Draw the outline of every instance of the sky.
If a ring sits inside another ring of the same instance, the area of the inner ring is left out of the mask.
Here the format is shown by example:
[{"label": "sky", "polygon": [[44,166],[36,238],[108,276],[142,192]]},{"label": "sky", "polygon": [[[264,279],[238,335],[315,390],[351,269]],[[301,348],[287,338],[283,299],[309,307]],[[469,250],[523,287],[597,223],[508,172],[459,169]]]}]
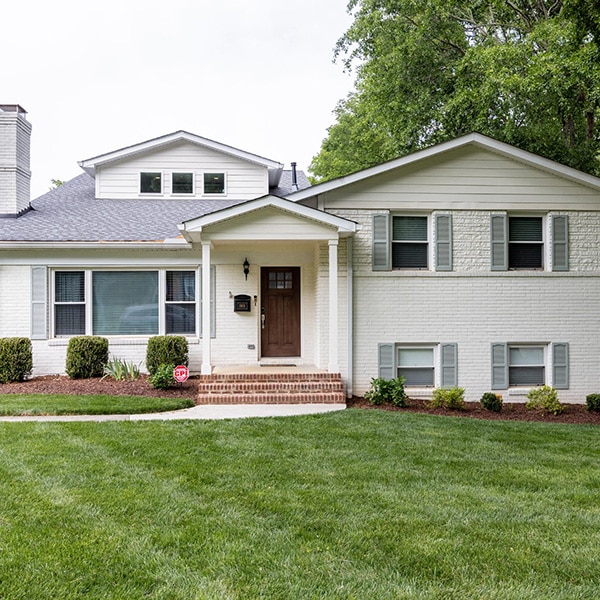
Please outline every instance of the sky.
[{"label": "sky", "polygon": [[2,5],[0,104],[21,104],[33,126],[31,147],[32,199],[48,191],[52,179],[67,180],[83,172],[77,162],[181,129],[289,165],[293,160],[305,172],[335,119],[333,109],[353,88],[353,74],[344,73],[342,63],[333,63],[335,43],[353,21],[346,10],[347,0],[102,0],[94,3],[77,0],[22,0]]}]

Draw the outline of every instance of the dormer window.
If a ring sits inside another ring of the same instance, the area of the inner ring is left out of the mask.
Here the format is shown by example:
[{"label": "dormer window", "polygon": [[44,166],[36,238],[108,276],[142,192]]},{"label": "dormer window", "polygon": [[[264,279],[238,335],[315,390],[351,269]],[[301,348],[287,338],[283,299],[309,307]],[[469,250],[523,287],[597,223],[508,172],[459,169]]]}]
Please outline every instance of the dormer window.
[{"label": "dormer window", "polygon": [[140,175],[140,193],[147,194],[158,194],[162,193],[162,172],[141,172]]},{"label": "dormer window", "polygon": [[194,194],[194,177],[193,173],[179,172],[172,174],[172,194]]},{"label": "dormer window", "polygon": [[221,172],[217,173],[213,172],[214,173],[204,173],[203,182],[203,193],[212,195],[219,194],[225,194],[225,173]]}]

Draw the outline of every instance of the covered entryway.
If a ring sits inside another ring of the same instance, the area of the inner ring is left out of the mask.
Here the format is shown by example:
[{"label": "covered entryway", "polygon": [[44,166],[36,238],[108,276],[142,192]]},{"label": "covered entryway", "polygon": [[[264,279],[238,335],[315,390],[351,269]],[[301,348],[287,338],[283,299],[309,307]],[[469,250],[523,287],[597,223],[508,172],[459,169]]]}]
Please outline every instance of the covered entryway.
[{"label": "covered entryway", "polygon": [[[202,275],[199,294],[202,299],[210,298],[216,286],[219,295],[214,303],[201,302],[200,318],[202,332],[211,331],[212,310],[217,303],[216,336],[203,335],[201,339],[202,375],[213,374],[213,345],[220,354],[219,365],[246,364],[266,358],[298,358],[300,363],[316,357],[315,366],[332,374],[339,374],[340,312],[338,301],[340,278],[338,271],[338,247],[340,238],[350,238],[358,228],[357,224],[344,218],[273,196],[264,196],[186,221],[178,226],[185,241],[201,250]],[[254,300],[245,314],[235,313],[229,303],[240,292]],[[301,319],[301,313],[315,307],[317,298],[326,299],[314,312],[314,318]],[[240,269],[245,262],[249,262],[249,275]],[[315,275],[314,270],[317,256],[319,260],[318,269],[326,268]],[[213,264],[216,268],[215,283],[210,277]],[[346,282],[353,281],[347,266]],[[309,340],[304,348],[300,342]],[[326,258],[319,255],[327,250]]]},{"label": "covered entryway", "polygon": [[300,267],[262,267],[261,272],[261,356],[266,357],[297,357],[301,355],[300,290]]}]

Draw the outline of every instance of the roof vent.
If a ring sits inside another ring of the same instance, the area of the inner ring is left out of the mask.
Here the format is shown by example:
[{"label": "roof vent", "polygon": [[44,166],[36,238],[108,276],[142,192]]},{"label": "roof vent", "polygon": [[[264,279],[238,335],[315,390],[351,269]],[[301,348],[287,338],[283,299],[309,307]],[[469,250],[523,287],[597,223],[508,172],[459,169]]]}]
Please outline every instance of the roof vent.
[{"label": "roof vent", "polygon": [[297,177],[297,163],[295,162],[291,162],[292,178],[292,187],[294,191],[298,191],[299,187],[298,188]]}]

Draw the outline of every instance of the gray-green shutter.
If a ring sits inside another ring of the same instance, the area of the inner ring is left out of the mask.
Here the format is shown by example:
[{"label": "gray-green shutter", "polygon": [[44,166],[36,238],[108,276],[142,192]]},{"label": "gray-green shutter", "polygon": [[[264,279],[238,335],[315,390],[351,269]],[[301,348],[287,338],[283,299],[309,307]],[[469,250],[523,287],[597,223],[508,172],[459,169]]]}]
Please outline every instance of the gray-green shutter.
[{"label": "gray-green shutter", "polygon": [[[210,302],[211,324],[211,329],[210,334],[211,338],[216,338],[216,269],[213,264],[211,267],[211,295]],[[202,277],[202,267],[199,267],[197,275],[200,283],[198,287],[199,291],[199,327],[198,325],[199,336],[202,337],[202,306],[203,302]]]},{"label": "gray-green shutter", "polygon": [[552,343],[553,359],[553,386],[557,389],[568,389],[569,385],[569,347],[568,343]]},{"label": "gray-green shutter", "polygon": [[385,214],[375,214],[372,218],[372,270],[377,271],[390,270],[390,246],[389,215]]},{"label": "gray-green shutter", "polygon": [[453,267],[452,262],[452,218],[450,214],[435,215],[436,239],[436,262],[435,269],[438,271],[451,271]]},{"label": "gray-green shutter", "polygon": [[396,378],[395,367],[395,355],[394,357],[395,348],[394,344],[386,343],[378,344],[378,377],[388,380]]},{"label": "gray-green shutter", "polygon": [[442,344],[440,348],[441,366],[441,387],[454,387],[458,385],[457,380],[457,345],[453,343],[454,344]]},{"label": "gray-green shutter", "polygon": [[47,304],[47,292],[48,288],[47,279],[47,266],[31,266],[31,339],[47,339],[48,335],[47,318],[48,311]]},{"label": "gray-green shutter", "polygon": [[569,271],[568,246],[568,217],[563,215],[554,215],[552,218],[552,271]]},{"label": "gray-green shutter", "polygon": [[491,345],[492,367],[492,373],[491,377],[492,383],[492,389],[504,389],[508,388],[508,347],[506,343],[495,343]]},{"label": "gray-green shutter", "polygon": [[506,215],[492,215],[490,228],[491,232],[491,270],[507,270],[508,266],[508,250],[507,219]]}]

